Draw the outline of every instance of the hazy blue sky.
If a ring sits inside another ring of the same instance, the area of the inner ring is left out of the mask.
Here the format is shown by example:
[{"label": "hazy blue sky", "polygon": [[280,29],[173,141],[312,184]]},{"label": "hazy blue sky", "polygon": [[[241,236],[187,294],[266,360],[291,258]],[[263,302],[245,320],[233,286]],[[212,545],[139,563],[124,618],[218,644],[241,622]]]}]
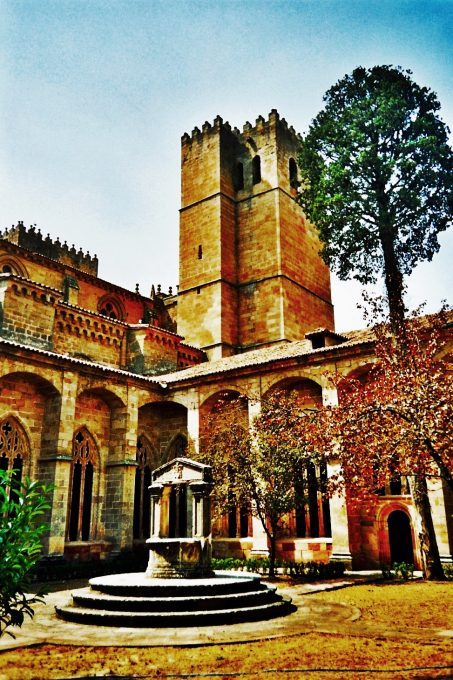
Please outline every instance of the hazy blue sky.
[{"label": "hazy blue sky", "polygon": [[[34,222],[44,232],[99,256],[101,277],[132,289],[138,281],[142,293],[149,294],[151,284],[176,285],[178,278],[178,211],[180,200],[180,136],[219,114],[238,128],[275,108],[302,134],[322,106],[322,94],[337,80],[358,65],[393,64],[412,69],[414,80],[438,92],[444,121],[453,128],[452,63],[453,39],[453,0],[261,0],[257,1],[233,0],[0,0],[0,42],[2,77],[0,83],[0,228],[7,227],[21,219],[28,225]],[[453,239],[451,231],[442,236],[442,250],[431,263],[419,266],[410,281],[410,302],[414,305],[427,298],[432,309],[451,293],[453,280],[451,258]],[[357,285],[332,281],[338,330],[363,325],[355,306],[360,297]]]}]

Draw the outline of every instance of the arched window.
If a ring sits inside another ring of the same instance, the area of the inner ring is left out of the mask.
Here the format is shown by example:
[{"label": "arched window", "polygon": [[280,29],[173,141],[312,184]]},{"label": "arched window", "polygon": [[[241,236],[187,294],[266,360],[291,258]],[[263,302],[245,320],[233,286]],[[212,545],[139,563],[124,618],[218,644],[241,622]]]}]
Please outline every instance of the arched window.
[{"label": "arched window", "polygon": [[253,158],[252,163],[252,176],[253,184],[257,184],[257,183],[261,182],[261,163],[260,156],[257,155]]},{"label": "arched window", "polygon": [[134,539],[146,539],[150,537],[150,498],[149,487],[151,483],[151,470],[150,463],[153,457],[152,447],[148,441],[144,436],[140,436],[137,441],[137,452],[136,456],[137,464],[135,479],[134,506],[133,525],[133,535]]},{"label": "arched window", "polygon": [[70,501],[67,536],[69,541],[88,541],[90,537],[93,487],[97,458],[97,450],[94,441],[86,428],[82,428],[75,435],[73,439],[73,455],[70,479]]},{"label": "arched window", "polygon": [[318,468],[314,463],[310,462],[296,477],[295,482],[296,505],[295,520],[296,535],[299,537],[308,537],[315,538],[321,536],[331,536],[331,526],[330,505],[328,499],[324,498],[322,494],[324,492],[327,480],[327,469],[324,463],[320,464]]},{"label": "arched window", "polygon": [[297,164],[294,158],[290,158],[289,161],[289,177],[290,185],[291,187],[296,189],[299,185],[297,173]]},{"label": "arched window", "polygon": [[23,277],[28,278],[27,270],[26,269],[21,262],[14,258],[9,256],[5,256],[0,258],[0,273],[15,274]]},{"label": "arched window", "polygon": [[104,316],[111,319],[124,320],[124,311],[121,302],[117,299],[111,295],[107,295],[100,299],[98,303],[98,312]]},{"label": "arched window", "polygon": [[237,162],[233,168],[233,186],[236,192],[244,188],[244,174],[243,163]]},{"label": "arched window", "polygon": [[[20,483],[23,475],[24,463],[29,460],[30,453],[30,449],[27,437],[23,428],[13,416],[4,417],[0,422],[0,469],[5,471],[8,470],[13,470],[12,482]],[[17,485],[12,484],[11,491],[11,498],[13,501],[15,494],[14,487]]]},{"label": "arched window", "polygon": [[188,444],[187,439],[183,434],[178,434],[172,441],[169,446],[167,452],[166,460],[171,460],[178,457],[185,457],[187,453],[187,448]]}]

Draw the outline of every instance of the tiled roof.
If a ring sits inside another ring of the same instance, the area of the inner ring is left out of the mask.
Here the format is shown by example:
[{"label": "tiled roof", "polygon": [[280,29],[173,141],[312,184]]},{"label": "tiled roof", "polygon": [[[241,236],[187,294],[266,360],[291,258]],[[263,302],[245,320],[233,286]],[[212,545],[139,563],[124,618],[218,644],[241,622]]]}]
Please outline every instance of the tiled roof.
[{"label": "tiled roof", "polygon": [[163,374],[159,376],[161,382],[169,384],[194,379],[205,376],[233,371],[237,369],[263,365],[274,362],[304,356],[322,354],[340,348],[351,347],[372,341],[374,336],[371,330],[353,331],[343,335],[348,339],[341,344],[317,349],[313,349],[311,341],[307,339],[277,344],[231,356],[213,360],[169,374]]},{"label": "tiled roof", "polygon": [[156,384],[161,384],[160,376],[150,376],[134,373],[120,369],[115,368],[106,364],[99,363],[73,357],[66,354],[61,354],[30,345],[28,345],[0,337],[0,345],[4,345],[13,347],[22,350],[30,351],[57,360],[62,360],[77,365],[89,367],[108,373],[112,373],[143,380]]}]

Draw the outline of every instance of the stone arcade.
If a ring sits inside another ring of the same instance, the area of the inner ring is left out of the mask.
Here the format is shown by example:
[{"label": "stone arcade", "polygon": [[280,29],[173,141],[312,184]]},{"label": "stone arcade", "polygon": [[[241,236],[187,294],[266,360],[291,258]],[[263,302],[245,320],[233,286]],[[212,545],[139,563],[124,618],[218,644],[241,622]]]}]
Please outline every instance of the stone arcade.
[{"label": "stone arcade", "polygon": [[[251,422],[260,409],[260,400],[274,389],[294,389],[307,407],[335,403],[338,397],[326,381],[325,372],[333,369],[346,376],[365,376],[373,361],[373,336],[368,330],[335,333],[328,267],[320,259],[316,231],[304,216],[296,200],[298,133],[273,109],[267,119],[259,116],[254,125],[247,122],[241,131],[217,118],[181,138],[182,194],[180,216],[179,287],[177,293],[152,286],[149,296],[123,289],[98,277],[98,259],[20,222],[0,235],[0,466],[54,485],[45,550],[47,561],[99,560],[122,554],[143,554],[156,530],[157,504],[150,524],[151,471],[200,447],[200,434],[217,401],[244,395],[244,422]],[[320,494],[324,479],[337,468],[308,465],[300,474],[307,501],[300,513],[289,514],[277,542],[278,557],[288,560],[344,560],[358,568],[370,568],[394,561],[413,561],[420,568],[419,522],[407,480],[391,480],[369,513],[365,507],[351,507],[345,494],[325,502]],[[237,507],[213,524],[212,555],[243,557],[267,552],[267,537],[249,509]],[[431,479],[429,492],[441,558],[451,561],[453,538],[451,495],[440,479]],[[177,497],[164,483],[160,508],[168,503],[177,514]],[[196,511],[189,522],[198,522]]]}]

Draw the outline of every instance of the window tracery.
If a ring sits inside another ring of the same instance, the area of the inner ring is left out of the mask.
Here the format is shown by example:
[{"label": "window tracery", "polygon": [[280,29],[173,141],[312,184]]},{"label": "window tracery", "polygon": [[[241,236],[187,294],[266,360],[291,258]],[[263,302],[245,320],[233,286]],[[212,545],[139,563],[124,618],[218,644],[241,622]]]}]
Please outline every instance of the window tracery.
[{"label": "window tracery", "polygon": [[137,465],[135,476],[134,509],[133,524],[133,535],[134,539],[145,539],[150,537],[150,498],[149,487],[151,483],[151,468],[150,464],[153,457],[153,450],[151,445],[145,436],[139,436],[137,442],[137,451],[136,455]]},{"label": "window tracery", "polygon": [[102,315],[108,318],[115,320],[124,320],[124,311],[121,304],[119,300],[109,294],[100,299],[98,303],[98,312]]},{"label": "window tracery", "polygon": [[96,466],[97,454],[97,449],[93,439],[86,429],[82,428],[75,435],[73,439],[73,456],[71,468],[70,487],[70,506],[68,522],[68,541],[88,541],[90,537],[94,474]]},{"label": "window tracery", "polygon": [[[0,469],[5,471],[9,470],[13,470],[12,482],[21,483],[25,461],[29,461],[30,449],[27,437],[21,425],[14,417],[9,416],[0,420]],[[10,494],[13,495],[13,489]]]}]

